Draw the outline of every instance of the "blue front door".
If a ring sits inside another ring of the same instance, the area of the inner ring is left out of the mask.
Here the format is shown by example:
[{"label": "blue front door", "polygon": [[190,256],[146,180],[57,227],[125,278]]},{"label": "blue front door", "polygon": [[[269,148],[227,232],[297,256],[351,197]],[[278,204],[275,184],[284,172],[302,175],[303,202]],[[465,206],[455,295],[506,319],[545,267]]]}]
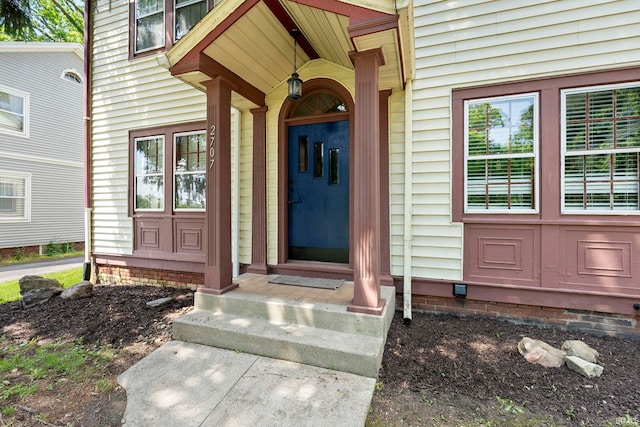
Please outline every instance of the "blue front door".
[{"label": "blue front door", "polygon": [[287,129],[289,134],[288,165],[288,237],[289,259],[349,263],[349,120],[291,126]]}]

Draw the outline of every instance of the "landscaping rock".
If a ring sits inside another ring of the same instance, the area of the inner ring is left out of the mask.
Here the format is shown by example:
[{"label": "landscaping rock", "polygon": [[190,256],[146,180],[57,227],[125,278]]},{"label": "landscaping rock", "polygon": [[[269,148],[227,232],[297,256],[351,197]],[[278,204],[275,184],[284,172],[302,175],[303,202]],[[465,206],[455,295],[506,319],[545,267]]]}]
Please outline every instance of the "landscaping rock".
[{"label": "landscaping rock", "polygon": [[603,371],[603,367],[594,363],[589,362],[576,356],[566,356],[567,367],[576,372],[586,377],[591,378],[596,377],[600,377]]},{"label": "landscaping rock", "polygon": [[70,299],[72,300],[87,297],[91,297],[93,294],[93,284],[89,281],[82,281],[66,289],[61,293],[61,297],[66,299]]},{"label": "landscaping rock", "polygon": [[168,304],[172,301],[174,300],[174,299],[170,297],[165,297],[167,298],[162,298],[147,302],[146,304],[148,308],[160,308]]},{"label": "landscaping rock", "polygon": [[62,288],[42,288],[40,289],[33,289],[26,292],[23,296],[21,300],[23,308],[29,308],[47,301],[54,296],[62,292]]},{"label": "landscaping rock", "polygon": [[582,341],[578,340],[568,340],[563,343],[561,349],[565,351],[567,356],[576,356],[588,362],[593,363],[597,363],[598,358],[599,354],[596,350],[592,348]]},{"label": "landscaping rock", "polygon": [[518,344],[518,350],[529,363],[537,363],[545,367],[561,367],[565,362],[565,352],[542,341],[528,337],[524,337]]},{"label": "landscaping rock", "polygon": [[61,292],[63,288],[60,282],[54,279],[45,278],[40,276],[34,275],[28,275],[22,277],[19,281],[20,294],[23,296],[28,292],[35,289],[59,289]]}]

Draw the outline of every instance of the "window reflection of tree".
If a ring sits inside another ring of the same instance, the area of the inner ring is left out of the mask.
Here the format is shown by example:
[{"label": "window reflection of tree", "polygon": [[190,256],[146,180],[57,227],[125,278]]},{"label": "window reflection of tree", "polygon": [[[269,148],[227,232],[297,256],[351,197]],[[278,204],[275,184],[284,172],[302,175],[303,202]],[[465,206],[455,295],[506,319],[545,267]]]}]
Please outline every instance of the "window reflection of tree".
[{"label": "window reflection of tree", "polygon": [[[470,104],[468,110],[468,151],[467,174],[469,180],[467,200],[469,206],[487,208],[496,207],[511,208],[515,207],[526,208],[534,208],[533,192],[534,188],[534,103],[533,98],[528,97],[508,100]],[[510,157],[514,154],[531,154],[523,157]],[[474,156],[492,156],[475,159]]]},{"label": "window reflection of tree", "polygon": [[206,175],[205,171],[206,163],[206,144],[204,132],[195,134],[176,136],[176,151],[174,203],[176,209],[204,209],[206,198],[205,192],[206,188]]},{"label": "window reflection of tree", "polygon": [[152,138],[136,140],[136,209],[161,209],[163,205],[164,177],[163,179],[164,165],[163,138]]}]

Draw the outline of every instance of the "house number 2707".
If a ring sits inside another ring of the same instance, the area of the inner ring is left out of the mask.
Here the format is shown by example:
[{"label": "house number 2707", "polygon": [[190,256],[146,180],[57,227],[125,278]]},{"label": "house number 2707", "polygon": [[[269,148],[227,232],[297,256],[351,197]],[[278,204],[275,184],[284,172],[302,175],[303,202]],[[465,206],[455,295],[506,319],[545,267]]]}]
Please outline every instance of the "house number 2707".
[{"label": "house number 2707", "polygon": [[216,127],[214,123],[211,127],[210,132],[209,138],[210,142],[209,147],[210,160],[209,165],[209,169],[212,169],[214,165],[215,161],[215,145]]}]

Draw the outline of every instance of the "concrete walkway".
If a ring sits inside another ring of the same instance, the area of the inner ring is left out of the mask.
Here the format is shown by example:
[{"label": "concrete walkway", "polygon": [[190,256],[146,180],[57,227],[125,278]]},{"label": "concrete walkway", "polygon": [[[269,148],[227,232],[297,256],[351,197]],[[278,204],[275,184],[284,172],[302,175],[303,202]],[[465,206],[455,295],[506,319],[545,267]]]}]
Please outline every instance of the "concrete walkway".
[{"label": "concrete walkway", "polygon": [[[345,427],[364,426],[376,383],[376,379],[324,368],[198,344],[175,340],[165,344],[120,375],[117,380],[127,391],[127,403],[123,422],[125,427],[179,427],[188,426],[211,427],[285,427],[292,426]],[[84,259],[80,257],[68,259],[0,267],[0,283],[19,279],[26,275],[40,275],[82,266]]]},{"label": "concrete walkway", "polygon": [[180,341],[170,341],[143,359],[118,377],[118,381],[127,391],[127,404],[124,417],[124,426],[142,427],[147,426],[179,427],[188,426],[215,427],[263,427],[312,426],[351,427],[364,425],[375,386],[375,379],[337,371]]},{"label": "concrete walkway", "polygon": [[54,272],[61,271],[78,267],[82,267],[84,262],[84,257],[75,257],[62,259],[41,261],[32,263],[0,266],[0,283],[8,281],[18,280],[24,276],[29,275],[41,275]]}]

